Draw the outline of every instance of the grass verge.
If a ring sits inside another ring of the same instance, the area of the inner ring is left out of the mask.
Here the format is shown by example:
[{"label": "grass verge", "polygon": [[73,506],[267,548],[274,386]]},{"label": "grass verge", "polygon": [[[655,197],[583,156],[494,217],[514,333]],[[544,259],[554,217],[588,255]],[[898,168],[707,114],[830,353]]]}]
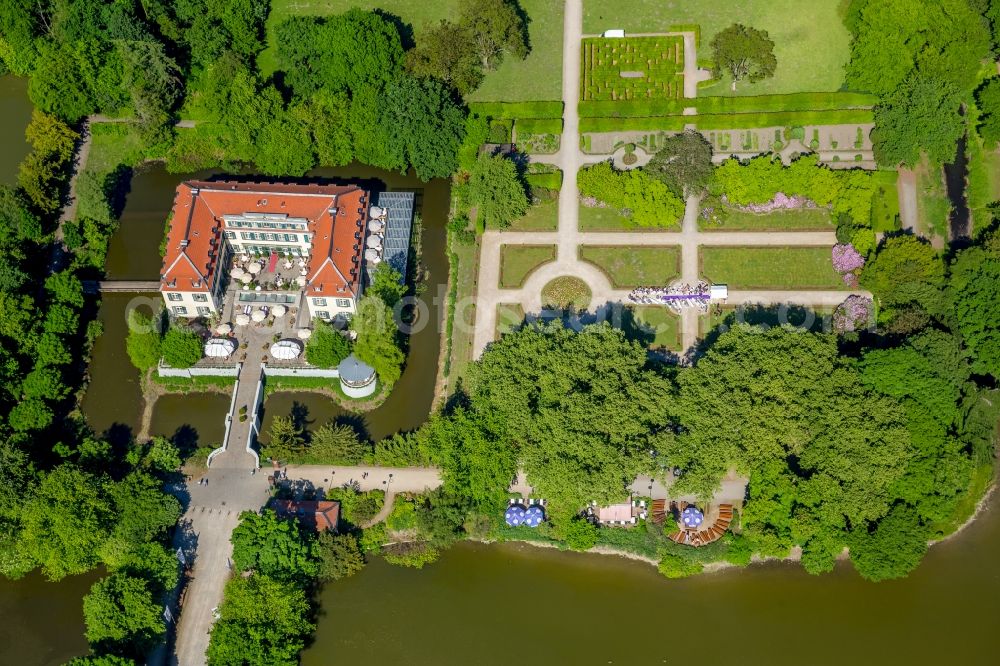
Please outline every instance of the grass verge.
[{"label": "grass verge", "polygon": [[501,266],[499,282],[499,287],[507,289],[518,288],[522,286],[528,275],[540,266],[555,259],[557,248],[553,245],[502,245],[501,250]]},{"label": "grass verge", "polygon": [[667,284],[680,274],[680,252],[678,247],[581,246],[579,250],[580,258],[595,265],[604,271],[615,288],[624,289],[642,286],[658,286]]},{"label": "grass verge", "polygon": [[730,289],[819,290],[834,290],[847,289],[841,278],[833,268],[830,248],[826,247],[701,247],[700,258],[701,275],[713,283],[728,285]]},{"label": "grass verge", "polygon": [[699,230],[704,231],[831,231],[835,229],[829,210],[824,208],[781,210],[760,214],[726,207],[726,219],[720,224],[699,220]]}]

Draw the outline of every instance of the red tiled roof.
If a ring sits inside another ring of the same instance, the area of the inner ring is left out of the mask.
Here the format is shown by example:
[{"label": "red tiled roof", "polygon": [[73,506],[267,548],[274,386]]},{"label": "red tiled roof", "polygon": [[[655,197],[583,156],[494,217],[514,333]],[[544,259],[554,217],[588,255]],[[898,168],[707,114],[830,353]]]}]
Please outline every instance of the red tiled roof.
[{"label": "red tiled roof", "polygon": [[164,290],[208,291],[214,273],[223,231],[222,218],[226,215],[237,215],[248,212],[281,214],[306,219],[312,238],[307,294],[315,296],[346,297],[359,295],[364,231],[368,205],[368,194],[357,186],[307,185],[280,183],[252,183],[188,181],[178,185],[172,212],[161,278]]},{"label": "red tiled roof", "polygon": [[316,531],[336,531],[339,518],[339,512],[340,506],[339,502],[330,500],[310,501],[280,500],[276,499],[271,502],[272,507],[277,515],[282,518],[295,518],[302,524],[310,527]]}]

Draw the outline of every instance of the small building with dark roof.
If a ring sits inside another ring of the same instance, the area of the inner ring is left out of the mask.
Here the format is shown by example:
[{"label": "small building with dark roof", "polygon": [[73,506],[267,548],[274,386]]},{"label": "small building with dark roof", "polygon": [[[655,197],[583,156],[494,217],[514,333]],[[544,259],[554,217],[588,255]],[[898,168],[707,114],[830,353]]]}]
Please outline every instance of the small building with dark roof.
[{"label": "small building with dark roof", "polygon": [[294,518],[301,524],[318,532],[328,531],[336,533],[339,519],[340,502],[331,500],[282,500],[276,499],[271,501],[271,507],[280,518]]},{"label": "small building with dark roof", "polygon": [[354,398],[362,398],[372,395],[377,387],[376,373],[374,368],[357,358],[354,354],[350,354],[339,364],[337,368],[342,389],[347,396]]}]

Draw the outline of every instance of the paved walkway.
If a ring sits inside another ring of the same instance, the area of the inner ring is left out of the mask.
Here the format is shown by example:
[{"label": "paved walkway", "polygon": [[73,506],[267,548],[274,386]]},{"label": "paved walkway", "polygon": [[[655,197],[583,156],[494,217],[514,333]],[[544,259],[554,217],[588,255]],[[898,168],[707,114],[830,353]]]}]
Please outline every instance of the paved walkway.
[{"label": "paved walkway", "polygon": [[919,234],[918,200],[917,195],[916,174],[912,169],[904,168],[899,168],[897,185],[900,219],[902,228],[915,234]]},{"label": "paved walkway", "polygon": [[[554,154],[529,156],[531,160],[560,166],[564,174],[559,200],[558,226],[556,232],[509,232],[487,231],[482,237],[473,336],[473,357],[478,358],[496,335],[497,304],[520,304],[526,313],[538,313],[542,308],[541,291],[548,282],[557,277],[570,275],[583,279],[592,291],[591,311],[610,303],[627,303],[628,290],[613,289],[605,273],[592,264],[579,260],[579,245],[662,246],[679,246],[681,250],[681,279],[691,284],[700,279],[699,246],[832,246],[837,242],[834,232],[756,232],[702,231],[698,229],[699,200],[696,196],[687,199],[680,231],[582,232],[579,228],[579,196],[576,180],[577,170],[586,165],[611,159],[613,155],[587,155],[580,150],[578,108],[581,70],[582,0],[567,0],[564,13],[562,98],[564,105],[564,120],[560,151]],[[532,272],[519,290],[499,288],[501,252],[502,245],[556,245],[556,258]],[[731,291],[728,302],[732,304],[754,303],[767,304],[791,303],[826,307],[838,305],[851,292],[783,291]],[[684,97],[693,98],[697,95],[697,82],[707,75],[697,68],[696,44],[693,33],[677,33],[685,38]],[[699,335],[699,313],[685,310],[681,316],[682,345],[686,356],[696,348]]]}]

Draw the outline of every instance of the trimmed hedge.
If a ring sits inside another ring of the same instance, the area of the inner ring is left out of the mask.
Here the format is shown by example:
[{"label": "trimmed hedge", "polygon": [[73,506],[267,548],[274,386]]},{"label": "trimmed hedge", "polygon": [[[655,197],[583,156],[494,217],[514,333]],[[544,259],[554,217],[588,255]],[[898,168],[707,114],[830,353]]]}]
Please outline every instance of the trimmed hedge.
[{"label": "trimmed hedge", "polygon": [[563,127],[563,122],[561,118],[518,118],[515,122],[515,129],[519,135],[526,135],[561,134]]},{"label": "trimmed hedge", "polygon": [[847,109],[845,110],[808,111],[798,111],[767,113],[712,114],[686,117],[681,119],[694,122],[699,130],[746,129],[765,127],[780,127],[814,125],[864,124],[873,122],[873,112],[867,109]]},{"label": "trimmed hedge", "polygon": [[697,48],[700,48],[701,44],[701,29],[700,24],[676,24],[671,26],[670,25],[666,32],[693,32],[695,37],[695,43]]},{"label": "trimmed hedge", "polygon": [[840,92],[815,92],[790,94],[737,97],[701,97],[694,99],[660,100],[596,101],[580,102],[578,106],[580,117],[644,117],[682,114],[685,107],[695,107],[700,114],[813,111],[859,109],[868,109],[877,102],[877,97],[864,93]]},{"label": "trimmed hedge", "polygon": [[513,120],[507,119],[490,120],[488,139],[491,143],[510,143],[512,139]]},{"label": "trimmed hedge", "polygon": [[481,115],[493,118],[505,118],[509,119],[524,118],[561,118],[563,111],[563,103],[559,101],[532,101],[530,102],[477,102],[469,104],[470,110]]},{"label": "trimmed hedge", "polygon": [[697,116],[689,116],[672,115],[668,116],[629,118],[581,118],[579,124],[580,133],[626,131],[680,131],[684,129],[685,124],[694,122]]},{"label": "trimmed hedge", "polygon": [[525,179],[529,186],[533,188],[545,189],[558,191],[561,187],[562,181],[562,170],[549,173],[526,174]]}]

